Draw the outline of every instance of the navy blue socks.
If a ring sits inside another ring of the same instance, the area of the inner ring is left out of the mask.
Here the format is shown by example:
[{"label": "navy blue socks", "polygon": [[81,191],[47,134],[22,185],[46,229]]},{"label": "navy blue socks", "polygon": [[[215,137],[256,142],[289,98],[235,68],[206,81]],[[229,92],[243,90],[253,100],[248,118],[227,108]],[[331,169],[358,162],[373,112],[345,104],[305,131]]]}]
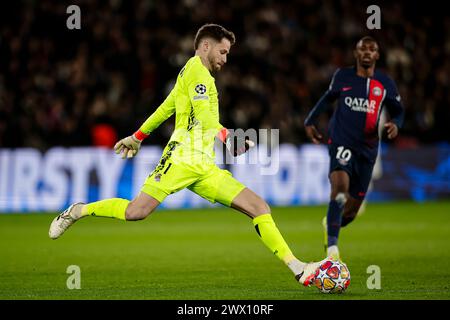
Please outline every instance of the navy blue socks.
[{"label": "navy blue socks", "polygon": [[343,204],[341,204],[335,200],[330,200],[327,215],[327,221],[328,243],[328,247],[333,245],[337,245],[338,238],[339,232],[341,225],[341,215],[343,208]]}]

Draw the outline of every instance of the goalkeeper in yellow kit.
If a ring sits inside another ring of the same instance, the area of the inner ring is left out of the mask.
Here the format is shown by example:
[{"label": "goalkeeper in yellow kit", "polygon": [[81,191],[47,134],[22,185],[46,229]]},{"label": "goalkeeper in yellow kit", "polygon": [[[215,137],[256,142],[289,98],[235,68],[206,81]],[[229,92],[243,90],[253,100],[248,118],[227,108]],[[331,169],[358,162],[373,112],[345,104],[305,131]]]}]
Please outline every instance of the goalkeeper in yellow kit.
[{"label": "goalkeeper in yellow kit", "polygon": [[252,141],[237,137],[237,141],[232,141],[235,137],[219,123],[218,95],[213,74],[221,70],[226,61],[231,47],[235,41],[235,35],[221,26],[214,24],[206,24],[199,29],[194,42],[195,56],[189,59],[178,75],[175,86],[165,100],[134,134],[119,141],[113,149],[124,158],[133,158],[138,152],[142,141],[165,120],[175,113],[176,117],[175,129],[156,168],[147,178],[138,196],[132,201],[118,198],[108,199],[86,204],[78,203],[72,205],[53,220],[49,232],[50,238],[55,239],[62,235],[72,224],[82,217],[91,216],[109,217],[129,221],[141,220],[151,214],[168,195],[187,188],[211,202],[217,202],[237,210],[252,218],[256,231],[263,242],[275,255],[287,265],[300,283],[308,286],[313,282],[314,274],[320,263],[303,263],[295,257],[281,235],[272,218],[270,209],[266,202],[241,183],[232,177],[231,173],[216,166],[214,151],[214,141],[216,137],[226,144],[229,151],[235,156],[245,152],[253,145]]}]

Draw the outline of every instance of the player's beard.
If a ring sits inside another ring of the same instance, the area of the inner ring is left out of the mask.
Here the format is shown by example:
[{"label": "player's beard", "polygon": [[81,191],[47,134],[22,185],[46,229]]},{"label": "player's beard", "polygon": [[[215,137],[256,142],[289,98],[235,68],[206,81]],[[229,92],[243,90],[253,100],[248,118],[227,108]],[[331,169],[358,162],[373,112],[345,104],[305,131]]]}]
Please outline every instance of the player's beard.
[{"label": "player's beard", "polygon": [[365,61],[362,59],[360,59],[359,63],[362,68],[367,69],[368,69],[374,66],[374,60],[369,60],[371,59]]},{"label": "player's beard", "polygon": [[219,70],[220,72],[220,68],[217,67],[217,63],[216,63],[214,58],[210,52],[207,57],[209,65],[211,66],[211,73],[213,73],[213,74],[218,72]]}]

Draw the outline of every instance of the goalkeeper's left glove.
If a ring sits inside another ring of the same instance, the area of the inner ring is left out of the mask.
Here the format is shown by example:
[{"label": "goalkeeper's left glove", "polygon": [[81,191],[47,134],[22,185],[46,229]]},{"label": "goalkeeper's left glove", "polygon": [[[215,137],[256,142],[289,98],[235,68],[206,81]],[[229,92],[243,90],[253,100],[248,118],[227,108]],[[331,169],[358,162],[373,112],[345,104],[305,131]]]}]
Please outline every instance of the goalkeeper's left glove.
[{"label": "goalkeeper's left glove", "polygon": [[219,132],[218,137],[222,142],[226,144],[227,148],[232,155],[236,157],[244,153],[249,150],[249,149],[255,145],[253,141],[252,141],[246,137],[240,136],[233,134],[232,134],[225,128],[221,128],[223,129]]},{"label": "goalkeeper's left glove", "polygon": [[132,135],[122,139],[115,144],[114,149],[116,153],[117,154],[123,153],[122,154],[122,159],[128,158],[132,158],[137,155],[138,152],[140,148],[142,142],[148,135],[139,130],[138,130]]}]

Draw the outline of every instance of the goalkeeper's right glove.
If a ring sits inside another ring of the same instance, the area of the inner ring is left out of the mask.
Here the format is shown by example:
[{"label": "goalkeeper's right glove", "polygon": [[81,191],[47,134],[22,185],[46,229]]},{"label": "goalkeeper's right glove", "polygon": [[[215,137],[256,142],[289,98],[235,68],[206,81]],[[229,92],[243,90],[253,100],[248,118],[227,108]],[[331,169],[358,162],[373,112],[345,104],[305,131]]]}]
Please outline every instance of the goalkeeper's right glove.
[{"label": "goalkeeper's right glove", "polygon": [[117,154],[123,153],[122,154],[122,159],[128,158],[132,158],[137,155],[138,152],[140,148],[142,142],[148,135],[139,130],[138,130],[132,135],[122,139],[115,144],[114,149],[116,153]]},{"label": "goalkeeper's right glove", "polygon": [[[223,129],[219,132],[218,137],[224,144],[226,144],[227,148],[232,155],[236,157],[244,153],[249,150],[249,149],[255,145],[253,141],[249,140],[247,137],[235,135],[236,134],[232,134],[225,128],[221,128]],[[236,141],[233,141],[235,137],[236,137]]]}]

